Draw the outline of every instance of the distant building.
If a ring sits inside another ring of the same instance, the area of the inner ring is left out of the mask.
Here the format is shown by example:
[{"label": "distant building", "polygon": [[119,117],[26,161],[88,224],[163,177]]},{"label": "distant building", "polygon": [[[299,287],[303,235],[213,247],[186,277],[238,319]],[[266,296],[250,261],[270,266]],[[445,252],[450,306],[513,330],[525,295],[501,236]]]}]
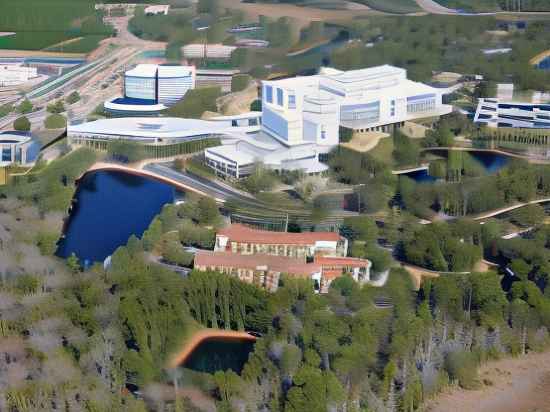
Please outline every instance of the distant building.
[{"label": "distant building", "polygon": [[269,46],[269,42],[265,40],[253,39],[240,39],[235,42],[235,45],[239,47],[250,48],[265,48]]},{"label": "distant building", "polygon": [[144,13],[147,15],[158,15],[160,14],[167,15],[170,9],[170,5],[150,5],[146,7],[145,6]]},{"label": "distant building", "polygon": [[29,67],[19,63],[2,63],[0,66],[0,87],[5,87],[16,86],[24,83],[34,78],[38,77],[37,67]]},{"label": "distant building", "polygon": [[240,70],[226,69],[197,69],[196,74],[196,87],[220,87],[222,92],[231,92],[231,85],[233,76],[240,73]]},{"label": "distant building", "polygon": [[104,104],[105,111],[112,116],[148,116],[155,115],[181,100],[189,90],[195,88],[195,66],[162,65],[150,64],[141,64],[124,73],[124,96],[108,101]]},{"label": "distant building", "polygon": [[233,51],[237,49],[237,47],[220,44],[189,44],[182,47],[182,53],[185,58],[190,59],[203,59],[205,58],[210,59],[225,60],[229,60]]},{"label": "distant building", "polygon": [[540,104],[513,102],[490,98],[480,99],[478,105],[474,118],[475,123],[482,124],[493,127],[530,128],[536,128],[541,129],[550,128],[550,104]]},{"label": "distant building", "polygon": [[305,259],[320,254],[324,255],[345,256],[347,252],[347,239],[334,232],[307,232],[297,233],[277,232],[254,229],[241,224],[233,224],[228,227],[219,231],[216,236],[215,251],[229,251],[240,254],[266,254]]},{"label": "distant building", "polygon": [[0,167],[12,165],[30,166],[34,164],[38,156],[40,148],[39,143],[32,138],[29,134],[20,132],[0,132]]}]

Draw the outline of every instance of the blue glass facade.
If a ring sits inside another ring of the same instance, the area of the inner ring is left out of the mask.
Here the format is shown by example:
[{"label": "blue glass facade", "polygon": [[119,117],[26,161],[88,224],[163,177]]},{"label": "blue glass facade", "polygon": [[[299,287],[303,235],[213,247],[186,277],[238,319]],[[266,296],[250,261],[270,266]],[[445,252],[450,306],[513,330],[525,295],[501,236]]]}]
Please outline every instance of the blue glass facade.
[{"label": "blue glass facade", "polygon": [[263,108],[262,123],[265,128],[274,133],[284,140],[288,140],[288,124],[286,120],[268,108]]}]

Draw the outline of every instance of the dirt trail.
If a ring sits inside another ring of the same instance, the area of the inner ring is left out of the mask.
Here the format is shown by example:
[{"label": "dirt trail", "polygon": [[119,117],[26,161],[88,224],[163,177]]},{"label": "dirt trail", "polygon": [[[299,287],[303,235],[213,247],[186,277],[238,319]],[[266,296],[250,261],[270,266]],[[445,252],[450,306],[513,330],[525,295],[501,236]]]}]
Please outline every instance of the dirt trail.
[{"label": "dirt trail", "polygon": [[479,390],[471,391],[456,389],[441,395],[426,404],[425,410],[431,412],[472,412],[476,411],[491,412],[550,412],[550,351],[542,353],[532,353],[522,357],[505,359],[488,363],[480,368],[480,379],[490,383]]}]

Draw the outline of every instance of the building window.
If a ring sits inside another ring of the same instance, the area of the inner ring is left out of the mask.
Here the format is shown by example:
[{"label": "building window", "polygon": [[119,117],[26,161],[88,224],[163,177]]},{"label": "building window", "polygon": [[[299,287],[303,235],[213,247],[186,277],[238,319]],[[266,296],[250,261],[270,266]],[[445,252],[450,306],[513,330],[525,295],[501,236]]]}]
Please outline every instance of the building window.
[{"label": "building window", "polygon": [[279,88],[277,90],[277,103],[279,106],[283,106],[283,90]]},{"label": "building window", "polygon": [[289,95],[288,98],[288,108],[291,109],[295,109],[296,107],[296,99],[295,95]]},{"label": "building window", "polygon": [[395,108],[392,107],[391,110],[391,115],[392,117],[395,116]]},{"label": "building window", "polygon": [[326,133],[325,126],[321,126],[321,139],[326,139]]},{"label": "building window", "polygon": [[391,106],[394,107],[395,105],[395,100],[391,100]]},{"label": "building window", "polygon": [[266,86],[265,89],[266,101],[269,103],[273,103],[273,91],[272,86]]}]

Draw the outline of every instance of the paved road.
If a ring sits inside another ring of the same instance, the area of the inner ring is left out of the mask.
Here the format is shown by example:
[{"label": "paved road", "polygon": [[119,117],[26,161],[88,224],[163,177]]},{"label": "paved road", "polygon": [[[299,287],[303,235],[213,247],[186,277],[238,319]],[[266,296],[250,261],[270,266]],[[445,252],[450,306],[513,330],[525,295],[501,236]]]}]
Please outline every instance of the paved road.
[{"label": "paved road", "polygon": [[458,14],[459,12],[458,10],[452,9],[445,7],[433,0],[416,0],[417,4],[423,9],[427,12],[434,14]]}]

